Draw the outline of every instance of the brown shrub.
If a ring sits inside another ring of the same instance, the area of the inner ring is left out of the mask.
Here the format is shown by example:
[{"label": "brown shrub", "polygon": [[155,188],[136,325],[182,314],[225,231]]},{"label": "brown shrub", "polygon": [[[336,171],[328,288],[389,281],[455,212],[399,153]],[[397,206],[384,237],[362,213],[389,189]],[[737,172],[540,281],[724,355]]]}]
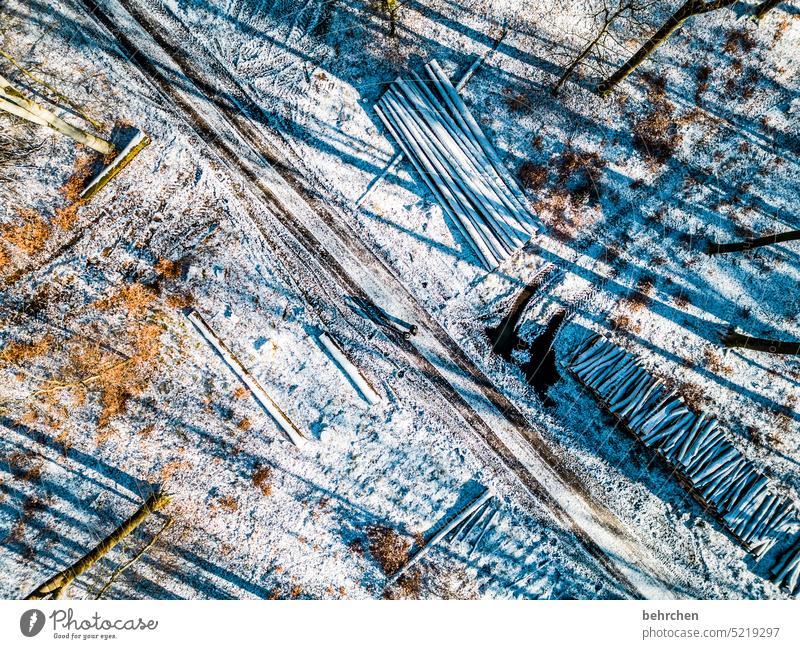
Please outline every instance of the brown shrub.
[{"label": "brown shrub", "polygon": [[174,261],[161,257],[155,265],[155,269],[158,274],[168,279],[173,279],[179,277],[182,271],[182,263],[180,260]]},{"label": "brown shrub", "polygon": [[90,391],[99,393],[101,410],[98,421],[98,426],[101,430],[108,426],[112,419],[126,412],[128,400],[144,391],[157,367],[157,362],[160,352],[160,342],[161,328],[154,324],[138,325],[133,323],[125,332],[123,337],[133,346],[133,353],[126,359],[122,360],[117,356],[96,345],[88,345],[82,340],[69,350],[70,363],[66,369],[67,379],[63,382],[66,387],[78,392]]},{"label": "brown shrub", "polygon": [[256,465],[252,478],[252,484],[261,491],[264,496],[270,496],[272,492],[272,469],[268,466]]},{"label": "brown shrub", "polygon": [[557,182],[558,186],[568,191],[572,198],[573,203],[580,203],[588,198],[594,201],[600,200],[600,184],[603,170],[607,163],[598,153],[593,151],[580,153],[569,146],[554,160],[553,164],[557,171]]},{"label": "brown shrub", "polygon": [[527,113],[531,111],[532,105],[528,98],[525,94],[517,92],[513,92],[504,98],[504,102],[509,108],[511,110],[518,113]]},{"label": "brown shrub", "polygon": [[748,30],[743,27],[739,27],[731,30],[728,34],[723,48],[725,52],[730,54],[741,53],[745,53],[750,51],[756,46],[757,42]]},{"label": "brown shrub", "polygon": [[697,85],[695,93],[695,103],[701,103],[703,93],[708,89],[710,76],[713,69],[709,64],[703,64],[698,68],[696,76],[697,78]]},{"label": "brown shrub", "polygon": [[523,187],[531,191],[535,191],[543,187],[548,178],[549,172],[547,167],[543,165],[539,165],[529,161],[523,162],[518,171],[518,177]]},{"label": "brown shrub", "polygon": [[385,526],[374,525],[367,527],[367,537],[369,544],[369,551],[378,563],[385,574],[391,576],[407,563],[409,556],[410,542],[393,529]]},{"label": "brown shrub", "polygon": [[633,144],[645,157],[655,162],[664,163],[672,157],[680,144],[681,140],[674,117],[674,105],[665,99],[654,105],[652,110],[643,118],[636,122],[633,127]]},{"label": "brown shrub", "polygon": [[701,412],[705,406],[705,394],[699,386],[689,383],[684,383],[678,387],[676,391],[688,408],[696,412]]}]

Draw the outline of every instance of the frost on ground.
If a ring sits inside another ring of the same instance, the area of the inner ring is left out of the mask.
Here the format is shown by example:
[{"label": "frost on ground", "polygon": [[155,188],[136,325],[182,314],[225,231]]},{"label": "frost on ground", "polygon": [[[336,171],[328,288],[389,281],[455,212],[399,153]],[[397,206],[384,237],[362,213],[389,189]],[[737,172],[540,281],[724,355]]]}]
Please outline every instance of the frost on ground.
[{"label": "frost on ground", "polygon": [[[794,357],[721,350],[718,331],[730,324],[757,336],[800,340],[797,245],[772,246],[747,255],[707,257],[701,245],[799,227],[795,208],[800,182],[798,99],[800,13],[787,1],[756,25],[735,11],[719,11],[688,23],[607,101],[591,93],[591,86],[654,28],[662,14],[589,60],[556,99],[548,93],[567,61],[594,35],[584,2],[515,2],[414,0],[401,5],[395,38],[374,2],[166,1],[162,5],[248,90],[279,137],[274,143],[325,199],[337,206],[440,324],[525,414],[598,501],[604,502],[673,575],[675,594],[701,597],[781,597],[741,549],[641,447],[615,426],[568,374],[537,392],[519,368],[532,352],[518,348],[511,363],[493,354],[485,329],[499,324],[517,293],[550,263],[554,268],[524,311],[519,335],[531,349],[555,313],[569,313],[555,340],[556,368],[589,329],[601,331],[628,349],[693,405],[718,417],[744,452],[797,502],[800,489],[799,362]],[[368,321],[346,345],[384,399],[369,408],[315,342],[315,311],[250,217],[239,183],[75,2],[5,2],[0,45],[107,125],[124,122],[146,129],[154,143],[88,206],[70,208],[92,165],[67,139],[0,117],[0,159],[0,273],[5,284],[0,299],[0,558],[3,597],[19,597],[74,560],[134,511],[144,495],[160,484],[173,494],[171,528],[108,590],[108,597],[381,597],[386,574],[403,562],[411,548],[485,485],[504,501],[498,523],[471,558],[466,544],[443,544],[389,595],[419,597],[618,597],[621,593],[545,504],[527,496],[485,453],[427,383],[399,362],[388,339]],[[391,80],[435,57],[455,79],[505,31],[504,39],[462,95],[524,189],[546,232],[488,275],[408,165],[400,165],[357,211],[351,207],[396,152],[371,108]],[[194,306],[300,428],[316,441],[308,453],[295,450],[180,312]],[[74,585],[69,595],[88,598],[162,526],[157,516]]]}]

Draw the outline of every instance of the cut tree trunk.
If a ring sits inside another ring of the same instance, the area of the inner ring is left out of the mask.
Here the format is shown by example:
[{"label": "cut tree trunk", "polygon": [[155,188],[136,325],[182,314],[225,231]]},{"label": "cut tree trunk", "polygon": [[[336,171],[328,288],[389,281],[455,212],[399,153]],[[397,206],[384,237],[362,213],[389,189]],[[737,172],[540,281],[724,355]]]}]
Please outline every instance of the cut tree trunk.
[{"label": "cut tree trunk", "polygon": [[800,342],[796,341],[779,341],[752,337],[733,331],[729,331],[723,338],[722,342],[724,346],[731,348],[739,348],[768,353],[790,355],[800,355]]},{"label": "cut tree trunk", "polygon": [[[0,108],[37,124],[43,124],[79,143],[83,144],[104,155],[113,154],[115,150],[112,144],[87,132],[73,126],[66,122],[50,111],[44,108],[37,103],[27,98],[14,87],[9,80],[0,75],[0,99],[4,100],[0,106]],[[14,107],[7,106],[12,103]]]},{"label": "cut tree trunk", "polygon": [[753,18],[757,21],[761,20],[766,14],[777,6],[783,0],[766,0],[755,7],[753,14]]},{"label": "cut tree trunk", "polygon": [[706,253],[710,255],[721,254],[733,252],[744,252],[758,247],[772,245],[789,241],[800,240],[800,230],[795,230],[772,235],[725,244],[721,244],[716,242],[710,242],[707,247]]},{"label": "cut tree trunk", "polygon": [[608,95],[614,87],[622,81],[642,63],[691,17],[719,9],[731,6],[739,0],[714,0],[710,1],[696,0],[687,0],[684,4],[673,14],[667,20],[650,39],[643,44],[638,51],[634,54],[613,74],[598,85],[597,92],[604,97]]},{"label": "cut tree trunk", "polygon": [[130,535],[150,514],[166,506],[170,501],[169,496],[162,492],[158,492],[151,495],[139,509],[104,539],[91,551],[69,567],[48,580],[42,584],[25,598],[29,600],[37,600],[49,598],[58,599],[66,588],[78,577],[91,567],[120,542]]}]

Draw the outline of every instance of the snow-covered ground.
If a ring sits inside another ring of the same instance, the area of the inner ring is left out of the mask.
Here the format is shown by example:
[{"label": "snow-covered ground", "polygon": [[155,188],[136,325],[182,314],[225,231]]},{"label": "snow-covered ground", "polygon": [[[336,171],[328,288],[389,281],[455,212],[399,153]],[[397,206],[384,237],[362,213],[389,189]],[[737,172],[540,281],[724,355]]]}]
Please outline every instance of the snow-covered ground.
[{"label": "snow-covered ground", "polygon": [[[517,366],[492,355],[484,329],[501,321],[516,293],[549,263],[559,271],[533,298],[520,331],[530,343],[559,308],[578,302],[554,346],[561,360],[589,328],[606,332],[699,407],[719,417],[744,452],[797,502],[800,485],[800,410],[797,403],[800,362],[792,357],[720,350],[717,331],[730,323],[753,335],[800,340],[798,251],[793,243],[745,255],[706,257],[701,243],[800,227],[793,209],[800,187],[798,91],[800,16],[787,1],[757,25],[727,9],[689,22],[607,101],[591,93],[591,85],[639,41],[646,28],[622,35],[603,61],[590,60],[555,99],[548,91],[564,65],[594,32],[584,1],[516,2],[412,0],[401,5],[395,39],[373,2],[169,0],[167,10],[256,100],[269,127],[283,134],[273,143],[327,202],[336,206],[425,308],[542,434],[594,498],[612,510],[634,537],[674,575],[674,594],[702,597],[783,597],[745,553],[643,449],[601,413],[592,399],[566,374],[548,392],[555,405],[546,409]],[[423,564],[421,584],[398,594],[427,597],[615,597],[621,594],[546,506],[527,496],[464,432],[464,424],[425,381],[406,369],[387,338],[366,321],[348,347],[385,399],[368,408],[313,340],[319,316],[255,222],[239,183],[74,0],[49,4],[13,1],[3,4],[2,49],[62,89],[104,123],[126,122],[146,129],[154,143],[96,199],[73,214],[66,208],[71,187],[82,182],[83,155],[66,140],[0,117],[3,131],[41,146],[21,162],[0,165],[2,201],[0,384],[0,560],[4,575],[0,596],[19,597],[78,556],[132,512],[152,485],[165,484],[174,523],[109,592],[109,597],[379,597],[384,576],[371,548],[369,526],[389,526],[408,538],[427,532],[479,487],[491,486],[504,502],[498,525],[471,558],[465,544],[439,547]],[[454,79],[505,30],[505,37],[462,94],[510,169],[520,175],[545,232],[488,275],[408,166],[399,166],[357,211],[352,205],[396,152],[371,108],[387,82],[435,57]],[[317,441],[306,454],[293,448],[181,314],[187,304],[199,310],[299,427]],[[76,584],[72,596],[90,595],[162,525],[155,519]]]}]

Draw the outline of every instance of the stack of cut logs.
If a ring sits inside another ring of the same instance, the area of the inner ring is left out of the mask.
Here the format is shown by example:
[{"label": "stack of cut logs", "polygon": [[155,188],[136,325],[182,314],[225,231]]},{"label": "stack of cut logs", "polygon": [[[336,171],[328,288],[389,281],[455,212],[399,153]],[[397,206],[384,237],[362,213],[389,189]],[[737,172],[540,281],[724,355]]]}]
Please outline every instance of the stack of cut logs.
[{"label": "stack of cut logs", "polygon": [[[692,412],[677,395],[638,364],[634,356],[599,335],[594,335],[580,345],[570,361],[570,369],[584,385],[590,388],[599,401],[642,442],[657,453],[674,468],[702,504],[712,510],[737,539],[758,559],[762,558],[785,533],[797,528],[800,520],[793,504],[776,494],[769,479],[757,470],[728,439],[715,418]],[[781,559],[772,571],[777,582],[794,591],[800,569],[800,552],[796,548]]]},{"label": "stack of cut logs", "polygon": [[469,243],[485,267],[491,271],[526,242],[537,230],[526,200],[477,123],[435,60],[426,65],[427,80],[412,73],[412,78],[395,80],[375,106],[376,112],[453,223]]}]

